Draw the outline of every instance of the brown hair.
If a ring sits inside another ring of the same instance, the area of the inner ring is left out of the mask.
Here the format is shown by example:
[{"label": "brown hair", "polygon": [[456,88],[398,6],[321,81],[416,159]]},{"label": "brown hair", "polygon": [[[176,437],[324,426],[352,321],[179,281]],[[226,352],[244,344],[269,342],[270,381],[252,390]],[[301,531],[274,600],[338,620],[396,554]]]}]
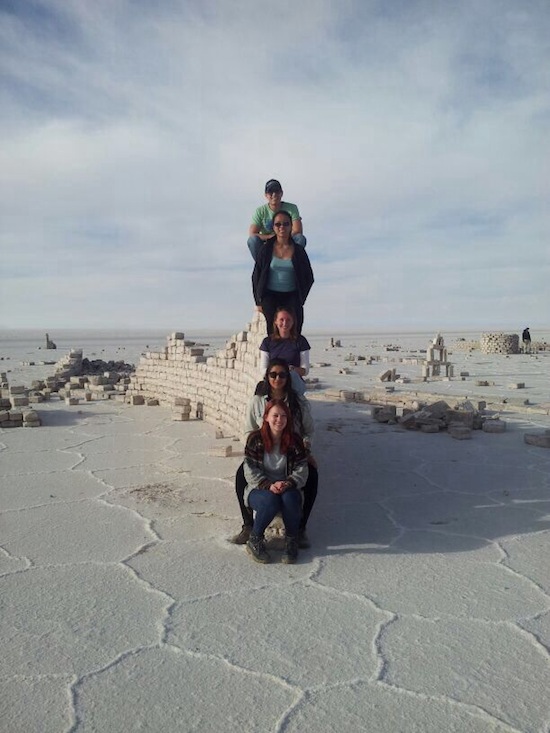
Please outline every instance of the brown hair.
[{"label": "brown hair", "polygon": [[267,402],[264,412],[262,426],[260,431],[265,451],[269,453],[273,450],[274,444],[273,438],[270,427],[266,419],[271,409],[275,407],[279,407],[284,411],[287,418],[287,422],[281,436],[280,445],[280,453],[285,456],[289,449],[293,444],[293,423],[290,411],[286,403],[282,400],[272,400]]},{"label": "brown hair", "polygon": [[281,312],[285,312],[289,314],[293,320],[293,324],[290,330],[290,339],[297,342],[298,336],[297,328],[296,321],[297,323],[296,317],[294,311],[290,308],[283,306],[281,306],[276,309],[273,320],[273,330],[271,338],[276,340],[281,338],[279,331],[275,323],[278,316]]}]

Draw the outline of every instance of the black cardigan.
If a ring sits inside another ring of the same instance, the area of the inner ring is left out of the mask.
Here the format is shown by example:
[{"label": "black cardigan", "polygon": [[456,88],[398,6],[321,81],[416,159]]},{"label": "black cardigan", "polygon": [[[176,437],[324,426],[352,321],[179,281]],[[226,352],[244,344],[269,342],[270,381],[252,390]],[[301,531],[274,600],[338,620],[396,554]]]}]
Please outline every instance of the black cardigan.
[{"label": "black cardigan", "polygon": [[[273,249],[275,237],[265,241],[259,252],[252,275],[252,285],[254,298],[256,305],[261,305],[262,300],[267,288],[270,267],[273,254]],[[302,306],[304,305],[314,281],[314,277],[309,258],[303,247],[295,244],[292,262],[296,279],[296,288]]]}]

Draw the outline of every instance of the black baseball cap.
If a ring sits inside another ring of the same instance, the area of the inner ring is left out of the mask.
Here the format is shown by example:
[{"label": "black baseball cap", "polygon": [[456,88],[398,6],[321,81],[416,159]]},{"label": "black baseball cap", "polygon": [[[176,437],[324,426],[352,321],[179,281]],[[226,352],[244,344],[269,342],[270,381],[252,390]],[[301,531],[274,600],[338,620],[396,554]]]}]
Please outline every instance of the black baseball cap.
[{"label": "black baseball cap", "polygon": [[282,191],[282,187],[279,181],[274,179],[271,179],[266,182],[265,187],[265,193],[270,193]]}]

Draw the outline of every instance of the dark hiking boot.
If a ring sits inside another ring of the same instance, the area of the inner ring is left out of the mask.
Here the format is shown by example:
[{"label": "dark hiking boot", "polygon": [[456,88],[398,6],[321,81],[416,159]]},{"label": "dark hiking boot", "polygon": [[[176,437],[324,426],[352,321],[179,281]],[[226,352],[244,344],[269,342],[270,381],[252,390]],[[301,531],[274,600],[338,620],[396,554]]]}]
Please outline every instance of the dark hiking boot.
[{"label": "dark hiking boot", "polygon": [[257,562],[265,564],[271,562],[271,558],[266,550],[265,543],[263,536],[256,535],[251,533],[246,545],[247,552],[251,555],[253,559]]},{"label": "dark hiking boot", "polygon": [[240,532],[231,539],[231,542],[238,545],[242,545],[246,544],[250,536],[252,528],[250,525],[243,524]]},{"label": "dark hiking boot", "polygon": [[305,528],[300,529],[298,537],[298,547],[301,549],[307,549],[311,547],[311,544],[306,532]]},{"label": "dark hiking boot", "polygon": [[282,557],[281,562],[287,564],[292,564],[296,563],[298,555],[298,542],[296,538],[292,537],[287,537],[285,541],[285,551]]}]

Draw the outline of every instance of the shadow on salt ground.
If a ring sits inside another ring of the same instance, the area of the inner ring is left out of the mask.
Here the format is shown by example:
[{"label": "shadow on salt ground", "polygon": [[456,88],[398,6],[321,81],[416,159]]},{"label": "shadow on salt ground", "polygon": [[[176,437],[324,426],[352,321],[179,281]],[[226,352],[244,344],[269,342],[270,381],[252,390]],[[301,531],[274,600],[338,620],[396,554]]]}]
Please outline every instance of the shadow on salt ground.
[{"label": "shadow on salt ground", "polygon": [[308,530],[316,554],[377,553],[453,553],[470,551],[484,547],[492,541],[550,530],[550,480],[547,453],[541,449],[531,449],[523,443],[523,432],[529,427],[512,427],[508,433],[496,436],[477,431],[470,441],[456,441],[446,434],[430,435],[379,425],[361,410],[335,411],[332,418],[324,403],[319,402],[315,450],[319,466],[319,494],[308,525]]},{"label": "shadow on salt ground", "polygon": [[65,427],[79,424],[86,420],[97,416],[104,417],[104,413],[86,409],[81,410],[76,408],[66,410],[57,408],[45,411],[38,407],[37,411],[42,422],[42,426],[51,427]]}]

